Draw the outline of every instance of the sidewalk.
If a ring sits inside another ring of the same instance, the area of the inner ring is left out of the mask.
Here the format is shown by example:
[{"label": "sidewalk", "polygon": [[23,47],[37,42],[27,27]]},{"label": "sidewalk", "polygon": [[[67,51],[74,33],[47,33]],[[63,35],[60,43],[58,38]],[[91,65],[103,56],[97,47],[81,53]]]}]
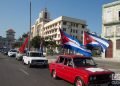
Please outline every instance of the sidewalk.
[{"label": "sidewalk", "polygon": [[57,55],[52,55],[54,56],[46,56],[47,60],[48,58],[48,63],[54,62],[56,59]]},{"label": "sidewalk", "polygon": [[[107,58],[97,57],[93,57],[94,60],[98,61],[111,62],[115,62],[120,63],[120,59]],[[54,62],[57,58],[56,59],[57,55],[52,55],[54,56],[46,56],[47,60],[48,58],[48,63]]]},{"label": "sidewalk", "polygon": [[120,63],[120,59],[111,58],[107,58],[97,57],[93,57],[94,60],[102,61],[111,62],[116,62]]}]

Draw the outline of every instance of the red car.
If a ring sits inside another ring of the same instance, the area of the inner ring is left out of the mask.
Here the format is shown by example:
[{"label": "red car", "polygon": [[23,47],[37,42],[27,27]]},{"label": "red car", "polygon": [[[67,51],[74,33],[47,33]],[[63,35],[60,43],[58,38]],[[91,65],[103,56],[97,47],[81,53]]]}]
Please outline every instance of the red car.
[{"label": "red car", "polygon": [[110,83],[112,79],[112,74],[115,73],[106,69],[100,68],[97,67],[94,61],[91,57],[85,57],[78,55],[60,55],[55,62],[49,64],[49,69],[51,74],[54,79],[58,78],[58,77],[63,79],[75,85],[76,86],[92,86],[97,85],[101,86],[101,85],[105,84],[105,86],[109,86],[108,85],[106,85]]}]

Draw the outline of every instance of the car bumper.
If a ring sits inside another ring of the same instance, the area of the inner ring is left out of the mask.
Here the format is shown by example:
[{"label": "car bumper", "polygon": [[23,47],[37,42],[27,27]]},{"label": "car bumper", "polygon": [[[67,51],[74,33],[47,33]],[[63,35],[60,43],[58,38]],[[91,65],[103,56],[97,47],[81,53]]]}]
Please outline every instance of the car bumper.
[{"label": "car bumper", "polygon": [[35,63],[31,63],[31,65],[38,65],[36,66],[48,65],[48,63],[42,62],[33,62]]},{"label": "car bumper", "polygon": [[95,82],[89,83],[89,85],[87,86],[107,86],[112,82],[110,81],[104,81],[100,82]]}]

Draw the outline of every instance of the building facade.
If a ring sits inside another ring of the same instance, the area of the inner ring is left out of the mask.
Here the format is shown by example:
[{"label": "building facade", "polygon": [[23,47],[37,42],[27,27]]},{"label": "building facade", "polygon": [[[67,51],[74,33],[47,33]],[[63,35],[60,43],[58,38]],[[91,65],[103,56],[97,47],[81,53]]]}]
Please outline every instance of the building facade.
[{"label": "building facade", "polygon": [[61,29],[72,36],[76,37],[76,38],[82,42],[83,38],[83,31],[88,31],[86,21],[84,20],[74,18],[63,16],[61,16],[53,20],[50,19],[50,15],[48,11],[47,10],[46,8],[45,10],[44,10],[40,13],[39,17],[36,21],[34,25],[32,26],[31,33],[31,38],[32,38],[38,35],[45,38],[50,38],[54,40],[54,42],[55,40],[57,44],[60,44],[60,38],[61,38],[60,34],[59,29]]},{"label": "building facade", "polygon": [[12,47],[15,42],[15,31],[12,29],[8,29],[6,32],[6,37],[7,41],[6,45],[7,43],[6,47],[11,48],[12,48]]},{"label": "building facade", "polygon": [[106,52],[103,56],[104,59],[104,57],[107,58],[120,59],[120,1],[117,1],[103,5],[102,10],[103,11],[102,14],[102,36],[107,39],[109,40],[110,45]]},{"label": "building facade", "polygon": [[8,42],[7,38],[0,36],[0,48],[7,48],[8,46]]}]

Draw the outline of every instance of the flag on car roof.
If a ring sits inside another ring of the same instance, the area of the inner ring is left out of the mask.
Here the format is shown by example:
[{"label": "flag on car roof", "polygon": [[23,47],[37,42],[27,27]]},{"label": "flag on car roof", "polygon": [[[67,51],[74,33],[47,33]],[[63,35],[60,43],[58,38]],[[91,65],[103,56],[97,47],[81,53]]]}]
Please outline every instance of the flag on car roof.
[{"label": "flag on car roof", "polygon": [[89,44],[93,46],[101,46],[102,50],[102,52],[106,52],[105,51],[109,46],[109,42],[105,39],[101,38],[96,35],[86,32],[84,32],[84,37],[83,35],[84,39],[84,44],[85,46]]},{"label": "flag on car roof", "polygon": [[24,53],[25,49],[26,45],[27,47],[29,37],[27,37],[22,45],[19,49],[19,50],[20,53]]},{"label": "flag on car roof", "polygon": [[76,51],[77,52],[85,56],[90,57],[91,57],[91,51],[86,49],[85,48],[77,39],[64,32],[61,30],[60,29],[61,37],[61,41],[64,47],[65,48]]}]

